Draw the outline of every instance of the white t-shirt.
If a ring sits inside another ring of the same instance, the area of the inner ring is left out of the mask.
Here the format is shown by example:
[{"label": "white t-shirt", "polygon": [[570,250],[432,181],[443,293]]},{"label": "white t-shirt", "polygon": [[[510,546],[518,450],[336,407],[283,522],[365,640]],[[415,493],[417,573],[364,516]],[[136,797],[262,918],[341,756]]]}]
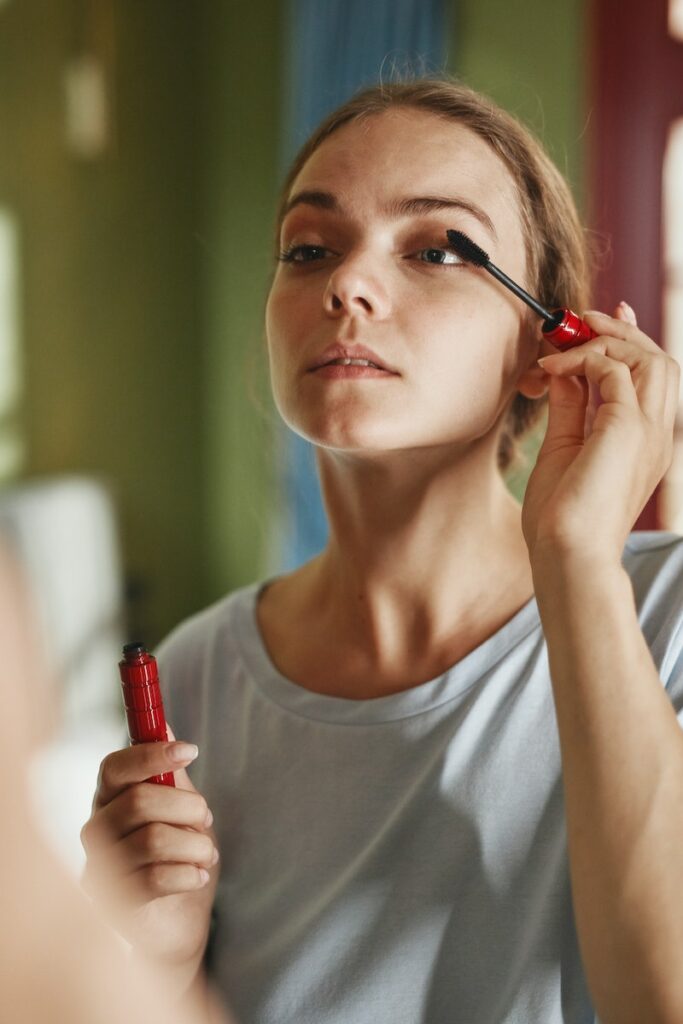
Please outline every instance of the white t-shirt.
[{"label": "white t-shirt", "polygon": [[[499,630],[441,676],[404,692],[370,700],[340,699],[313,693],[283,677],[271,662],[256,625],[255,604],[261,583],[239,589],[179,626],[162,645],[158,655],[167,716],[177,737],[200,745],[190,776],[213,810],[222,859],[207,967],[242,1024],[593,1024],[594,1015],[579,952],[571,899],[559,742],[546,650],[536,602],[533,597]],[[669,533],[632,532],[622,558],[633,585],[641,626],[664,685],[683,723],[683,537]],[[301,622],[300,643],[307,643],[307,623]],[[329,650],[329,672],[334,673],[335,651]]]}]

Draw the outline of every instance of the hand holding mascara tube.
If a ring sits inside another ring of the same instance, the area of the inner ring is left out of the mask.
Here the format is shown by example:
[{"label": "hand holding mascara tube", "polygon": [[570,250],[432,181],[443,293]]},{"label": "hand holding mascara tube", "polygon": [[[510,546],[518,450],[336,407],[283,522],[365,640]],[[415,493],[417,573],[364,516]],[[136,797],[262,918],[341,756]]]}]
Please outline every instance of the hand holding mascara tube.
[{"label": "hand holding mascara tube", "polygon": [[[148,652],[142,642],[134,641],[123,646],[123,658],[119,663],[119,668],[129,735],[132,745],[145,742],[168,742],[168,737],[156,659]],[[171,771],[150,777],[147,781],[163,785],[175,787],[174,775]]]},{"label": "hand holding mascara tube", "polygon": [[[193,783],[186,770],[198,755],[197,745],[177,740],[165,722],[156,661],[141,643],[126,644],[120,670],[131,745],[108,754],[101,762],[91,816],[80,832],[87,859],[81,883],[93,900],[114,916],[117,928],[132,946],[151,958],[172,964],[181,991],[189,987],[200,966],[209,931],[210,916],[218,875],[217,839],[212,828],[213,817],[205,798]],[[112,872],[120,877],[126,900],[111,906]]]}]

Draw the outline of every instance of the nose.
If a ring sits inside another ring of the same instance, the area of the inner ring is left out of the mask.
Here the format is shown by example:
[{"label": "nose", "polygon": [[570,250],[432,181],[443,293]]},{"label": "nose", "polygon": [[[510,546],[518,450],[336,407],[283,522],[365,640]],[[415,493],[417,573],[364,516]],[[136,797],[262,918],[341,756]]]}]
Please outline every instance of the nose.
[{"label": "nose", "polygon": [[362,316],[372,319],[383,319],[389,315],[391,305],[389,295],[379,276],[377,268],[367,263],[367,259],[348,259],[336,267],[330,275],[323,299],[325,311],[333,317],[350,316]]}]

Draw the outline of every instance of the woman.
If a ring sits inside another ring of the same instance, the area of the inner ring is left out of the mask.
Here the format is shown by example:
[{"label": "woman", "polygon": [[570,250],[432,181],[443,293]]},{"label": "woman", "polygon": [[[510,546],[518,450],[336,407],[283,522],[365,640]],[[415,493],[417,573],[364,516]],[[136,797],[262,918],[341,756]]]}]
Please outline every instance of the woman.
[{"label": "woman", "polygon": [[[670,461],[679,369],[637,326],[629,306],[585,316],[599,337],[561,355],[541,336],[539,320],[486,273],[462,262],[447,244],[446,229],[462,230],[547,306],[585,307],[587,288],[583,237],[567,187],[526,129],[477,93],[442,79],[370,88],[329,117],[302,150],[285,184],[278,222],[279,261],[267,303],[268,347],[274,400],[287,425],[314,444],[331,536],[323,553],[292,573],[238,590],[176,629],[159,651],[170,719],[181,738],[198,744],[202,756],[176,792],[142,783],[180,751],[186,767],[195,751],[172,744],[118,751],[106,758],[85,843],[115,846],[125,858],[141,912],[129,934],[200,984],[212,906],[214,924],[206,964],[244,1022],[583,1023],[596,1011],[604,1022],[683,1020],[683,903],[679,883],[683,861],[683,737],[676,715],[683,703],[681,651],[683,544],[678,536],[629,532]],[[502,481],[518,436],[536,419],[549,394],[549,426],[521,508]]]}]

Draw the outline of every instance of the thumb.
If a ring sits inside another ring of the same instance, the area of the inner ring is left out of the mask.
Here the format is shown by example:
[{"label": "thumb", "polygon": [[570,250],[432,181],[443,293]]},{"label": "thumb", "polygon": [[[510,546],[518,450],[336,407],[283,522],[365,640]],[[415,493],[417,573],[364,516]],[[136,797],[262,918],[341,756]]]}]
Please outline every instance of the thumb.
[{"label": "thumb", "polygon": [[[186,768],[174,768],[173,771],[176,787],[182,789],[197,792],[196,788],[192,782]],[[169,742],[177,742],[175,735],[168,722],[166,724],[167,738]]]},{"label": "thumb", "polygon": [[589,394],[588,382],[583,377],[562,377],[551,375],[549,390],[548,423],[545,437],[538,455],[551,454],[566,448],[570,462],[575,456],[574,448],[584,446],[584,431]]}]

